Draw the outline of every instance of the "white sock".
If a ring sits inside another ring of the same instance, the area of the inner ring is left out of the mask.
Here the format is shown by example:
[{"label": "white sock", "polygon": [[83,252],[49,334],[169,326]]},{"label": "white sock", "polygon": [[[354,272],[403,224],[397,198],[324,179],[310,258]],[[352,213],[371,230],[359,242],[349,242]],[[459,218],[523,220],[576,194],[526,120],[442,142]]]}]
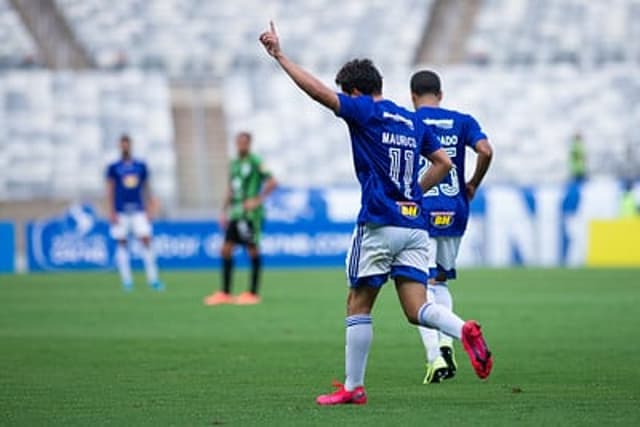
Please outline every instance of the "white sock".
[{"label": "white sock", "polygon": [[344,386],[347,391],[353,391],[356,387],[364,385],[364,379],[368,355],[373,336],[371,316],[367,314],[351,315],[346,318],[346,336],[345,359],[345,367],[346,377]]},{"label": "white sock", "polygon": [[441,353],[439,347],[439,333],[436,329],[428,328],[423,326],[419,326],[418,329],[422,339],[423,344],[425,348],[426,357],[428,363],[432,363]]},{"label": "white sock", "polygon": [[129,250],[124,246],[118,244],[115,255],[116,264],[123,284],[131,284],[132,280],[130,263]]},{"label": "white sock", "polygon": [[154,253],[150,246],[149,247],[143,246],[142,253],[147,280],[150,285],[158,281],[158,272]]},{"label": "white sock", "polygon": [[[427,361],[431,364],[440,355],[439,342],[439,333],[436,329],[428,328],[423,326],[419,326],[418,329],[421,336],[422,340],[425,350]],[[427,288],[427,301],[431,302],[435,301],[435,296],[433,290],[433,288],[430,284]]]},{"label": "white sock", "polygon": [[[434,302],[437,304],[447,308],[452,311],[453,309],[453,304],[452,297],[450,292],[446,281],[444,282],[437,282],[433,285],[429,285],[429,288],[432,288],[434,298],[428,301]],[[451,347],[453,344],[453,339],[449,336],[441,332],[439,334],[439,346],[447,346]]]},{"label": "white sock", "polygon": [[460,339],[462,334],[462,328],[465,322],[455,314],[446,308],[434,303],[426,302],[420,309],[418,313],[418,321],[424,326],[435,328],[455,338]]}]

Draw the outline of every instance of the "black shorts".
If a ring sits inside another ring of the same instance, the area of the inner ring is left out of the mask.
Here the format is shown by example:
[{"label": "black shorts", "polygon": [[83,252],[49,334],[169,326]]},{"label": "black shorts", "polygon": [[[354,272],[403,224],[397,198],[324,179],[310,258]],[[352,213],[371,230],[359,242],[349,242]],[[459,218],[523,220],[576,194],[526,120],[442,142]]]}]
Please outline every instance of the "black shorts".
[{"label": "black shorts", "polygon": [[258,245],[260,232],[260,223],[257,221],[242,220],[231,220],[227,228],[225,235],[225,241],[228,241],[245,246],[250,245]]}]

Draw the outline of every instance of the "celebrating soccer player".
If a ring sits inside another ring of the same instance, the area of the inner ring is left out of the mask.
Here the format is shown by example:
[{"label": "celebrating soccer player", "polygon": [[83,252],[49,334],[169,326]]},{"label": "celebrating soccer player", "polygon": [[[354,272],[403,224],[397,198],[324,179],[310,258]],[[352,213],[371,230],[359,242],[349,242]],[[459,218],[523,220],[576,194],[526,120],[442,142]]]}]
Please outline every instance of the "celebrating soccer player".
[{"label": "celebrating soccer player", "polygon": [[[313,99],[331,110],[346,122],[350,133],[355,171],[361,187],[361,207],[347,259],[347,269],[350,285],[347,301],[346,334],[346,380],[332,393],[319,396],[316,400],[319,405],[364,404],[367,400],[364,385],[365,368],[372,338],[372,324],[371,311],[380,289],[390,276],[394,280],[400,303],[409,322],[435,328],[461,340],[479,377],[486,378],[491,371],[492,358],[476,321],[465,322],[445,307],[427,301],[425,289],[428,273],[428,246],[427,217],[421,208],[422,192],[441,181],[453,164],[428,128],[411,112],[382,97],[382,77],[370,60],[353,60],[345,64],[337,74],[336,82],[343,92],[338,94],[293,62],[283,53],[273,23],[269,29],[260,36],[260,40],[269,55],[273,57],[298,87]],[[421,153],[431,161],[432,165],[419,182],[417,174]]]},{"label": "celebrating soccer player", "polygon": [[120,146],[121,156],[120,160],[109,165],[106,173],[107,183],[107,200],[109,208],[109,217],[111,224],[110,233],[112,238],[118,241],[115,256],[116,264],[120,274],[123,288],[128,291],[133,289],[133,281],[131,271],[128,244],[128,238],[131,233],[141,240],[143,245],[142,254],[148,284],[154,290],[158,291],[165,289],[158,278],[158,271],[154,254],[151,244],[152,227],[149,220],[155,205],[150,189],[149,180],[149,172],[146,163],[132,157],[131,148],[131,141],[128,135],[123,135],[120,139]]},{"label": "celebrating soccer player", "polygon": [[[222,272],[222,289],[205,298],[205,305],[214,305],[235,303],[242,305],[258,304],[260,300],[258,293],[261,265],[261,259],[259,249],[260,234],[264,217],[263,202],[276,187],[277,183],[270,173],[263,165],[259,157],[250,152],[252,136],[247,132],[241,132],[236,136],[237,158],[230,163],[230,180],[228,189],[220,219],[221,228],[226,230],[224,243],[221,252],[223,265]],[[236,243],[246,247],[251,261],[251,277],[250,290],[241,294],[235,300],[231,294],[233,259],[233,250]]]},{"label": "celebrating soccer player", "polygon": [[[492,158],[492,148],[477,122],[472,116],[440,107],[442,95],[440,78],[435,72],[425,70],[413,74],[410,84],[412,100],[416,111],[416,116],[431,129],[452,161],[454,166],[441,182],[425,193],[423,200],[423,208],[429,219],[427,227],[430,238],[430,280],[427,288],[428,300],[452,310],[452,298],[447,285],[447,280],[456,278],[456,260],[462,236],[466,229],[469,212],[469,204],[488,169]],[[426,372],[423,383],[428,384],[451,378],[456,374],[456,365],[451,337],[428,327],[419,327],[427,357]],[[477,153],[476,166],[472,177],[465,185],[465,147],[470,147]],[[425,167],[429,162],[423,158]]]}]

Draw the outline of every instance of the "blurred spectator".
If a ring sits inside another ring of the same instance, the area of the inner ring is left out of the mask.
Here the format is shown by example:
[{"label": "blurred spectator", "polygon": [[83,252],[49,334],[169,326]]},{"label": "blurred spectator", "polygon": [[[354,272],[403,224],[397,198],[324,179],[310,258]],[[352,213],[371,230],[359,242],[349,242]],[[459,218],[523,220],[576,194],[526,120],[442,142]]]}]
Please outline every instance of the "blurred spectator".
[{"label": "blurred spectator", "polygon": [[637,146],[640,146],[640,139],[635,138],[635,135],[627,135],[628,139],[625,144],[623,155],[620,163],[616,165],[616,170],[617,176],[625,182],[631,183],[640,179],[640,151]]},{"label": "blurred spectator", "polygon": [[638,206],[633,189],[633,181],[627,181],[624,185],[620,208],[620,217],[625,219],[640,217],[640,206]]},{"label": "blurred spectator", "polygon": [[570,167],[571,179],[575,182],[580,182],[586,179],[586,156],[584,142],[581,134],[578,131],[572,138],[570,146]]}]

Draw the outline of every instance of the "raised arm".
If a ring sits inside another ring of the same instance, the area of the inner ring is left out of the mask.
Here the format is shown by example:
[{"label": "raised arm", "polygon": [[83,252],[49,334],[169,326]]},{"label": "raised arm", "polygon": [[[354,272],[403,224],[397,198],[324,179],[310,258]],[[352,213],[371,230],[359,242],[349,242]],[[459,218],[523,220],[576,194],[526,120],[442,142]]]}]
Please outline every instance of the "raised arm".
[{"label": "raised arm", "polygon": [[477,142],[475,146],[475,150],[477,154],[475,170],[472,177],[466,185],[467,200],[472,200],[475,195],[475,193],[487,172],[491,163],[493,155],[493,150],[487,139],[482,139]]},{"label": "raised arm", "polygon": [[427,155],[427,157],[431,163],[431,165],[420,179],[420,186],[424,194],[434,186],[440,183],[453,166],[452,162],[444,150],[441,148]]},{"label": "raised arm", "polygon": [[336,93],[311,74],[285,56],[280,47],[278,36],[275,29],[274,23],[270,21],[270,29],[262,33],[259,39],[268,54],[274,58],[300,89],[301,89],[313,99],[336,113],[339,111],[340,106],[339,99]]}]

